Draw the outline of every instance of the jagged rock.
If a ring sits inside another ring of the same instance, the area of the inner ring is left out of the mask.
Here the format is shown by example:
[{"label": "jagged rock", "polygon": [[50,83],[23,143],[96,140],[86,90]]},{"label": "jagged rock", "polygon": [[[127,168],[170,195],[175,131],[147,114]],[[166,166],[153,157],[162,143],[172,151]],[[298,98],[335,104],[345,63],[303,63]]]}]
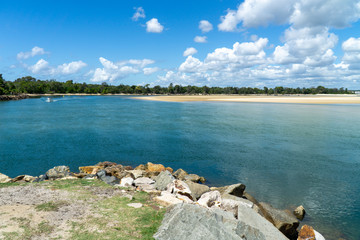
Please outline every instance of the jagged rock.
[{"label": "jagged rock", "polygon": [[226,199],[222,198],[220,208],[226,211],[230,212],[234,214],[235,218],[237,218],[238,210],[238,206],[241,205],[245,206],[249,208],[252,208],[254,204],[248,200],[246,199],[239,198],[236,200],[230,199]]},{"label": "jagged rock", "polygon": [[190,189],[188,185],[184,182],[180,180],[175,179],[170,183],[169,183],[167,187],[167,191],[173,194],[178,194],[186,196],[192,200],[196,200],[196,198],[192,196],[191,190]]},{"label": "jagged rock", "polygon": [[155,180],[155,185],[154,183],[155,188],[161,191],[162,191],[166,190],[168,185],[175,179],[170,172],[166,170],[166,171],[161,172],[154,180]]},{"label": "jagged rock", "polygon": [[189,174],[185,176],[184,179],[181,180],[187,181],[191,181],[196,183],[200,182],[200,176],[199,176],[195,174]]},{"label": "jagged rock", "polygon": [[265,217],[278,229],[286,236],[291,239],[293,239],[297,234],[296,228],[299,226],[299,221],[290,213],[286,211],[281,210],[274,208],[269,204],[261,202],[260,206],[270,215]]},{"label": "jagged rock", "polygon": [[174,195],[180,200],[186,203],[193,203],[194,201],[189,197],[185,195],[182,195],[178,193]]},{"label": "jagged rock", "polygon": [[225,196],[228,198],[231,198],[231,196],[227,196],[228,195],[232,195],[238,197],[242,197],[243,195],[243,193],[246,187],[244,184],[240,183],[236,184],[230,185],[229,186],[219,187],[212,187],[211,189],[212,191],[215,190],[219,191],[221,194],[221,196]]},{"label": "jagged rock", "polygon": [[115,165],[109,166],[103,169],[105,170],[107,175],[112,176],[116,176],[124,172],[125,171],[124,167],[120,164]]},{"label": "jagged rock", "polygon": [[198,199],[205,193],[210,191],[210,188],[206,185],[195,183],[191,181],[185,181],[185,182],[189,187],[193,197],[196,199]]},{"label": "jagged rock", "polygon": [[[218,209],[210,210],[197,205],[182,203],[170,207],[165,215],[162,224],[155,235],[153,237],[158,240],[172,239],[173,240],[193,239],[200,240],[216,240],[220,239],[225,240],[251,240],[285,240],[286,238],[274,227],[269,223],[274,232],[268,233],[266,236],[263,228],[256,228],[246,223],[246,221],[239,221],[234,218],[232,214]],[[253,214],[257,214],[254,211]],[[264,218],[263,221],[267,221]]]},{"label": "jagged rock", "polygon": [[126,205],[134,208],[140,208],[144,205],[140,203],[130,203]]},{"label": "jagged rock", "polygon": [[[239,221],[243,223],[239,230],[244,229],[244,226],[248,226],[252,228],[257,229],[264,235],[264,237],[259,239],[270,240],[287,240],[286,236],[285,236],[271,223],[267,220],[261,216],[251,208],[248,207],[244,205],[240,204],[239,206],[238,204],[238,212],[237,217]],[[248,239],[252,239],[250,238],[245,238]]]},{"label": "jagged rock", "polygon": [[141,164],[134,169],[135,170],[141,170],[145,171],[146,170],[146,166],[142,164]]},{"label": "jagged rock", "polygon": [[95,174],[100,170],[104,168],[101,166],[85,166],[83,167],[79,167],[80,174],[81,173],[91,174]]},{"label": "jagged rock", "polygon": [[82,172],[78,173],[73,173],[74,176],[78,178],[83,178],[89,174]]},{"label": "jagged rock", "polygon": [[314,230],[311,226],[305,225],[304,225],[299,232],[298,237],[297,239],[300,240],[315,240],[315,234]]},{"label": "jagged rock", "polygon": [[173,175],[176,179],[183,180],[188,173],[184,170],[180,168],[181,169],[176,170],[173,174]]},{"label": "jagged rock", "polygon": [[321,235],[323,234],[321,234],[315,230],[314,229],[315,235],[315,239],[318,240],[325,240],[325,238]]},{"label": "jagged rock", "polygon": [[165,169],[171,173],[173,173],[173,169],[170,167],[166,167]]},{"label": "jagged rock", "polygon": [[79,179],[77,177],[73,176],[67,176],[67,177],[56,179],[59,180],[74,180]]},{"label": "jagged rock", "polygon": [[47,178],[51,180],[52,180],[65,177],[70,176],[70,170],[68,166],[57,166],[53,168],[48,170],[46,173]]},{"label": "jagged rock", "polygon": [[12,178],[11,178],[4,174],[0,173],[0,183],[7,183],[12,182]]},{"label": "jagged rock", "polygon": [[38,178],[28,175],[20,175],[18,176],[14,178],[13,177],[13,182],[33,182]]},{"label": "jagged rock", "polygon": [[120,181],[120,186],[123,187],[129,187],[133,185],[134,181],[134,179],[130,177],[124,177],[126,178],[122,178]]},{"label": "jagged rock", "polygon": [[161,196],[158,196],[153,199],[154,201],[163,206],[167,207],[174,204],[182,203],[182,201],[180,199],[176,198],[176,196],[168,192],[164,191],[162,193],[161,191]]},{"label": "jagged rock", "polygon": [[304,217],[306,212],[305,211],[304,207],[301,205],[302,206],[298,206],[294,211],[295,212],[293,212],[297,219],[302,220],[303,220]]},{"label": "jagged rock", "polygon": [[154,186],[154,184],[140,184],[142,185],[138,185],[137,188],[138,191],[143,191],[149,193],[160,193],[160,191],[156,190]]},{"label": "jagged rock", "polygon": [[221,196],[219,191],[209,191],[211,192],[204,193],[197,202],[200,205],[206,207],[211,207],[219,202],[220,203],[222,201]]},{"label": "jagged rock", "polygon": [[135,186],[137,186],[147,184],[153,184],[155,181],[149,178],[145,177],[140,177],[142,178],[137,178],[134,182]]},{"label": "jagged rock", "polygon": [[132,173],[135,179],[136,179],[143,176],[145,172],[144,170],[127,170],[127,172]]},{"label": "jagged rock", "polygon": [[154,164],[150,162],[148,162],[146,166],[147,168],[146,170],[150,172],[161,172],[166,170],[164,166],[161,164]]},{"label": "jagged rock", "polygon": [[130,166],[124,166],[124,170],[129,171],[134,170],[134,168]]},{"label": "jagged rock", "polygon": [[99,178],[99,179],[110,185],[114,185],[119,184],[120,181],[121,180],[113,176],[110,176],[106,175],[106,171],[105,170],[101,170],[96,174]]},{"label": "jagged rock", "polygon": [[107,161],[103,162],[99,162],[98,164],[95,165],[98,166],[102,169],[112,166],[118,165],[119,164],[112,162]]}]

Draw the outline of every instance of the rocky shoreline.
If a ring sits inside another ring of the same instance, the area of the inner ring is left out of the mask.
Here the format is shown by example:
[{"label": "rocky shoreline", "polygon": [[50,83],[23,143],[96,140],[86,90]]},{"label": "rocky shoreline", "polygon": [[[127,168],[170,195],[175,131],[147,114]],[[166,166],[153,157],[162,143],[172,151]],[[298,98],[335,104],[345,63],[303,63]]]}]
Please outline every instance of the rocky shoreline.
[{"label": "rocky shoreline", "polygon": [[101,162],[95,165],[79,167],[79,173],[71,173],[68,166],[58,166],[48,170],[45,174],[35,177],[27,175],[22,175],[12,178],[0,173],[0,183],[27,182],[35,182],[70,179],[97,179],[115,187],[123,187],[135,191],[148,192],[156,203],[168,208],[162,223],[154,237],[156,239],[208,239],[273,239],[324,240],[323,236],[311,227],[306,225],[299,229],[300,221],[305,217],[305,210],[301,205],[292,211],[277,209],[266,203],[258,201],[245,191],[246,186],[241,183],[220,187],[210,187],[206,185],[206,178],[194,174],[190,174],[181,168],[175,171],[171,168],[158,164],[148,163],[134,168],[111,162]]},{"label": "rocky shoreline", "polygon": [[0,95],[0,101],[18,100],[25,99],[29,98],[29,96],[25,94],[20,94],[22,95]]}]

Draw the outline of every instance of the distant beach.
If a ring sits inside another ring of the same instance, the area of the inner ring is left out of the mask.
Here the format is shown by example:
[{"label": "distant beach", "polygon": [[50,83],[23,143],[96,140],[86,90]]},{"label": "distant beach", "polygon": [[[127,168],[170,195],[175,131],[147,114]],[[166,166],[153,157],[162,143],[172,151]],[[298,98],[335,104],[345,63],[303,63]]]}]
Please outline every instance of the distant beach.
[{"label": "distant beach", "polygon": [[293,103],[316,104],[360,104],[360,95],[328,95],[298,95],[276,96],[250,96],[228,95],[191,95],[153,96],[145,96],[135,97],[133,98],[144,100],[158,101],[175,102],[182,102],[205,101],[210,101],[233,102],[246,102],[269,103]]}]

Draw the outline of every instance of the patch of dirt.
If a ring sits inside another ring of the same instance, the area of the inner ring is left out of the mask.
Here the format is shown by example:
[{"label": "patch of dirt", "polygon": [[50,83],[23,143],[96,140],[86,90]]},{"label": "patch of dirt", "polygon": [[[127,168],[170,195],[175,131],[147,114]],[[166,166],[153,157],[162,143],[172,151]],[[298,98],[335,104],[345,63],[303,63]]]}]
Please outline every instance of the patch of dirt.
[{"label": "patch of dirt", "polygon": [[[16,232],[20,233],[24,231],[21,226],[22,222],[29,221],[31,228],[36,228],[41,223],[45,221],[55,229],[50,234],[45,237],[40,235],[31,237],[31,239],[49,239],[53,238],[66,239],[69,237],[69,231],[71,228],[71,221],[77,221],[91,215],[90,206],[83,201],[76,200],[76,202],[71,198],[72,194],[66,191],[48,189],[43,187],[37,186],[27,185],[25,186],[18,186],[3,188],[0,189],[0,239],[4,238],[6,233],[12,232]],[[40,211],[36,209],[37,205],[50,202],[59,202],[59,201],[68,203],[67,204],[63,204],[55,211]]]}]

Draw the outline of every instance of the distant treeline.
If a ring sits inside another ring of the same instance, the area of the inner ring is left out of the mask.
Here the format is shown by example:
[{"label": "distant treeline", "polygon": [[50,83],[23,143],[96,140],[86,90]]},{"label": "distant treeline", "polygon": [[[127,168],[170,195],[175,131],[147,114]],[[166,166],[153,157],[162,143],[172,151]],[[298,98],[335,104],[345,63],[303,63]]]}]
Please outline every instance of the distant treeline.
[{"label": "distant treeline", "polygon": [[193,86],[184,86],[171,84],[167,87],[156,86],[152,87],[148,84],[141,86],[134,85],[130,86],[121,84],[116,86],[105,83],[99,84],[75,83],[71,80],[64,82],[59,82],[55,80],[38,80],[30,76],[19,78],[14,81],[5,81],[0,73],[0,95],[34,94],[76,93],[97,94],[180,94],[271,94],[350,94],[355,93],[345,88],[326,88],[322,86],[307,88],[294,88],[280,87],[270,88],[264,87],[263,89],[247,87],[209,87],[205,86],[201,87]]}]

